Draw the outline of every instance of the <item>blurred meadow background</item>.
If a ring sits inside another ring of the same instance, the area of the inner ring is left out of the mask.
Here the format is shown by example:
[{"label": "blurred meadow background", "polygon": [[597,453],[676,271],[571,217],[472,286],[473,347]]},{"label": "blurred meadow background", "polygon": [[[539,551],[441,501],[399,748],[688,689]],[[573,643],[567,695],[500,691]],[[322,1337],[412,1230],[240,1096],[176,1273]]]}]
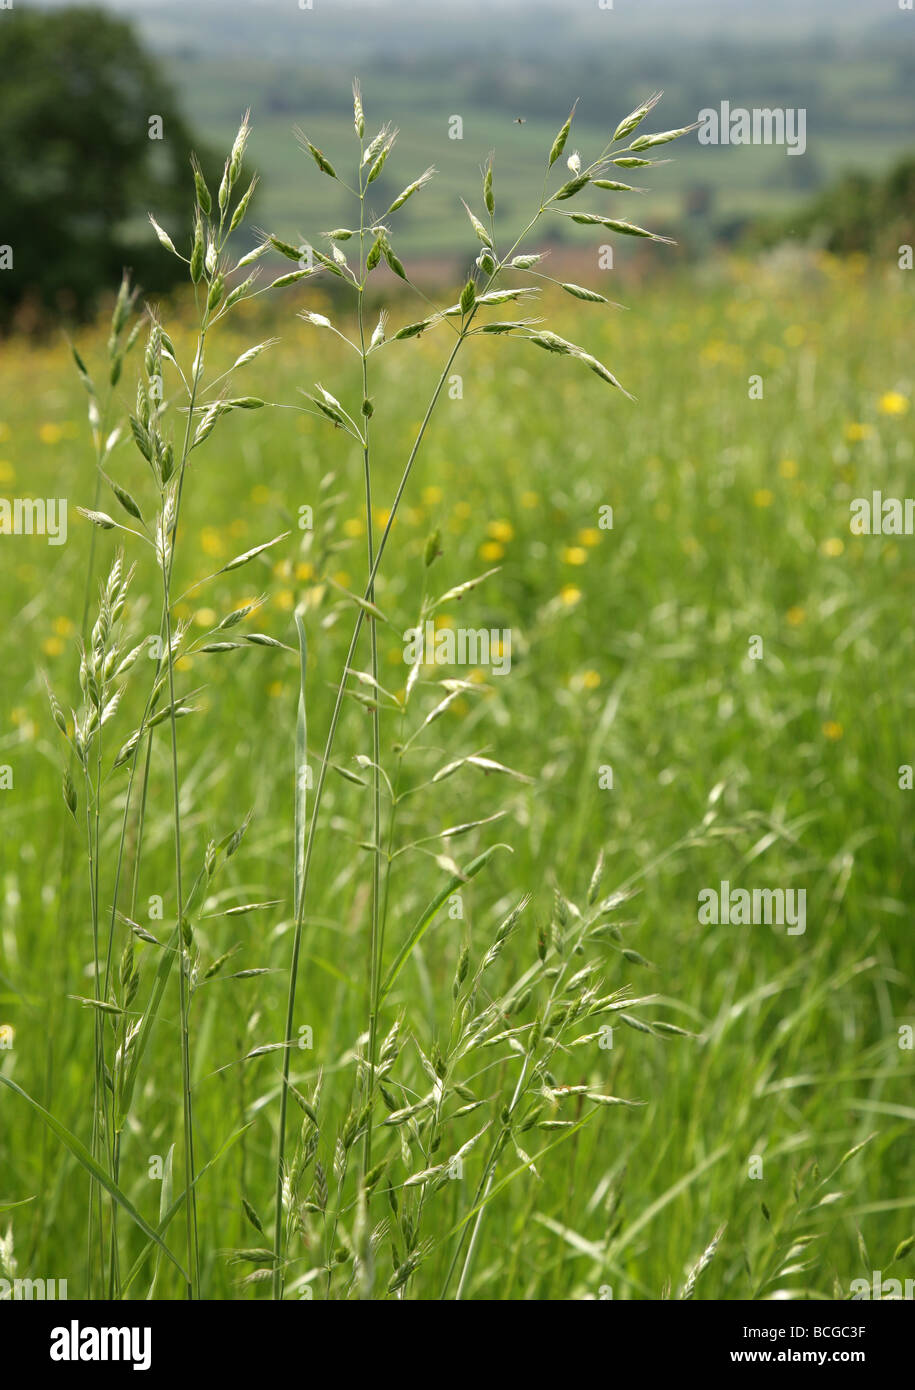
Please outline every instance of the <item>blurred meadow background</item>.
[{"label": "blurred meadow background", "polygon": [[[406,1108],[426,1092],[428,1055],[446,1043],[460,952],[485,955],[499,922],[525,892],[534,896],[492,969],[512,981],[538,961],[538,941],[584,912],[598,856],[611,931],[596,947],[602,987],[653,999],[614,1027],[612,1048],[563,1046],[549,1085],[585,1085],[643,1105],[600,1109],[579,1129],[580,1096],[550,1099],[502,1160],[462,1296],[482,1299],[849,1298],[853,1278],[913,1276],[912,803],[901,772],[912,756],[913,537],[851,535],[851,499],[913,492],[913,279],[898,251],[915,239],[912,119],[914,16],[887,3],[715,4],[519,4],[149,3],[107,8],[130,21],[169,104],[162,150],[101,228],[83,207],[69,242],[67,199],[105,181],[90,132],[73,114],[85,37],[51,36],[68,58],[41,97],[8,66],[0,108],[22,165],[33,147],[45,186],[4,173],[0,186],[40,223],[41,262],[29,262],[27,225],[13,236],[17,270],[4,273],[0,471],[3,497],[69,498],[68,543],[4,535],[0,763],[12,771],[0,797],[0,1070],[89,1144],[94,1017],[71,997],[92,993],[84,835],[61,799],[62,744],[48,710],[45,675],[66,711],[75,705],[92,527],[75,509],[96,505],[94,455],[68,339],[101,379],[121,264],[151,291],[182,362],[193,354],[194,310],[144,218],[149,209],[174,231],[193,206],[188,149],[219,164],[247,107],[253,124],[245,169],[262,177],[248,222],[296,244],[349,221],[345,206],[292,136],[298,123],[342,170],[352,162],[351,77],[360,75],[369,127],[399,126],[379,206],[430,164],[440,172],[406,207],[397,252],[436,303],[455,298],[479,249],[458,198],[479,205],[480,166],[493,149],[498,222],[515,234],[535,207],[550,142],[580,96],[570,145],[591,160],[639,98],[666,89],[650,129],[684,126],[718,103],[807,108],[807,153],[674,143],[666,168],[632,171],[650,193],[618,195],[623,215],[676,240],[676,248],[624,239],[602,270],[603,229],[550,222],[527,249],[551,251],[541,269],[619,300],[624,309],[580,303],[549,287],[534,312],[609,366],[636,399],[632,403],[580,367],[510,340],[473,339],[460,357],[461,397],[440,402],[379,572],[381,721],[389,756],[435,703],[432,667],[405,716],[403,639],[422,600],[497,568],[485,582],[437,611],[438,626],[510,629],[511,674],[450,670],[472,684],[424,734],[425,773],[474,752],[522,777],[467,765],[411,797],[396,830],[405,844],[502,813],[444,848],[461,866],[496,840],[511,846],[462,889],[463,918],[436,917],[385,1003],[383,1031],[403,1017],[395,1099]],[[299,676],[295,651],[254,645],[224,654],[183,654],[174,674],[199,711],[178,724],[184,851],[192,878],[207,846],[254,817],[194,926],[204,968],[236,946],[230,971],[270,969],[248,979],[217,972],[192,1001],[192,1077],[198,1158],[201,1289],[207,1298],[267,1296],[279,1054],[246,1055],[281,1040],[292,929],[293,756]],[[338,339],[296,316],[307,309],[346,327],[350,308],[326,275],[241,306],[213,343],[207,367],[217,375],[252,343],[277,337],[233,387],[279,406],[234,414],[191,462],[175,569],[177,594],[281,532],[281,543],[174,605],[193,639],[244,603],[263,600],[244,626],[296,648],[295,609],[308,631],[308,751],[318,765],[354,612],[339,589],[362,592],[366,575],[361,450],[327,423],[290,409],[318,379],[343,402],[360,401],[358,361]],[[306,1095],[325,1077],[317,1149],[332,1195],[317,1194],[289,1249],[297,1293],[347,1298],[359,1216],[352,1173],[332,1176],[365,1009],[371,817],[366,703],[346,701],[313,862],[297,1012],[315,1047],[293,1053],[292,1079]],[[85,1296],[87,1176],[36,1113],[8,1089],[0,1093],[0,1231],[5,1271],[67,1280],[71,1296]],[[403,1146],[398,1130],[374,1204],[403,1258],[421,1216],[424,1261],[395,1296],[438,1298],[480,1174],[480,1152],[417,1209],[403,1183],[424,1156],[421,1124]],[[176,998],[164,1003],[123,1140],[120,1186],[151,1224],[162,1215],[154,1158],[181,1151]],[[376,525],[386,512],[448,347],[442,327],[385,350],[373,393]],[[154,739],[137,920],[158,938],[175,923],[170,746]],[[697,894],[720,883],[807,889],[807,931],[697,923]],[[389,952],[449,876],[441,860],[422,851],[395,859],[390,883]],[[461,1081],[475,1099],[460,1139],[499,1119],[518,1066],[511,1048],[487,1054]],[[181,1297],[181,1280],[121,1218],[132,1296]],[[127,619],[132,645],[158,629],[153,558],[140,560]],[[124,792],[124,771],[109,774],[101,867],[106,907]],[[149,477],[127,431],[107,467],[144,507]],[[422,303],[390,274],[371,293],[396,327],[422,316]],[[111,422],[132,410],[143,341],[117,384]],[[89,611],[117,544],[96,531]],[[136,941],[142,1000],[157,967],[156,946]],[[82,238],[98,270],[83,281],[65,257]],[[17,4],[16,12],[48,25],[76,8]],[[134,692],[112,743],[111,754],[143,712]],[[536,991],[505,1027],[536,1018]],[[438,529],[440,557],[425,566],[427,539]],[[27,124],[41,102],[47,141]]]}]

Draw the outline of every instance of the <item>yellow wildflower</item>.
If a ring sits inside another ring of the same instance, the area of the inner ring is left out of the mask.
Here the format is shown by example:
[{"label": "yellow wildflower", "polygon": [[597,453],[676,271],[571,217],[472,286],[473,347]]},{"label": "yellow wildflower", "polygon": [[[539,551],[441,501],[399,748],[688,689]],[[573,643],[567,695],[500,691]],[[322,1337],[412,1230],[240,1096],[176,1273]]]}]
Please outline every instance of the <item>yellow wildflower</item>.
[{"label": "yellow wildflower", "polygon": [[204,553],[212,557],[217,557],[224,553],[224,545],[218,530],[212,526],[205,526],[200,533],[200,540]]}]

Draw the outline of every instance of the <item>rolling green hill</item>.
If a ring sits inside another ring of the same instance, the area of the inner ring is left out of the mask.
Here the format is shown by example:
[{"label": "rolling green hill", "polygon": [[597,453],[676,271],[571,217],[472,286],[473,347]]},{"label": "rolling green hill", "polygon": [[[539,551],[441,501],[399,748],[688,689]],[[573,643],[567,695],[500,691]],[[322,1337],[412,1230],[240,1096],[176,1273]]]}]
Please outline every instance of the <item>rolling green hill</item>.
[{"label": "rolling green hill", "polygon": [[[358,72],[365,92],[368,121],[382,111],[401,129],[397,169],[407,180],[433,164],[470,199],[476,193],[479,163],[496,148],[504,206],[511,208],[539,185],[545,152],[574,99],[581,98],[575,136],[586,158],[604,147],[610,121],[655,88],[665,89],[664,124],[684,125],[725,99],[733,106],[803,108],[807,113],[807,151],[791,158],[782,147],[701,147],[694,136],[680,143],[652,211],[669,229],[677,221],[679,238],[699,240],[759,214],[786,215],[848,168],[882,171],[912,146],[913,45],[915,16],[872,3],[769,4],[763,17],[755,4],[648,0],[600,11],[595,3],[465,5],[452,10],[417,4],[323,2],[310,12],[290,3],[167,3],[135,0],[111,6],[132,16],[149,45],[165,60],[176,88],[200,137],[221,148],[245,107],[252,108],[251,161],[264,177],[255,220],[291,238],[300,224],[338,226],[341,211],[331,181],[314,179],[291,134],[298,123],[333,156],[333,131],[348,119],[350,81]],[[454,194],[442,195],[433,184],[424,194],[426,231],[421,245],[408,215],[402,241],[405,252],[438,256],[466,246],[462,212]],[[638,195],[629,195],[619,211],[638,221]],[[463,118],[463,140],[449,139],[449,117]],[[586,229],[571,230],[583,248],[596,244]],[[396,194],[394,175],[378,191]]]}]

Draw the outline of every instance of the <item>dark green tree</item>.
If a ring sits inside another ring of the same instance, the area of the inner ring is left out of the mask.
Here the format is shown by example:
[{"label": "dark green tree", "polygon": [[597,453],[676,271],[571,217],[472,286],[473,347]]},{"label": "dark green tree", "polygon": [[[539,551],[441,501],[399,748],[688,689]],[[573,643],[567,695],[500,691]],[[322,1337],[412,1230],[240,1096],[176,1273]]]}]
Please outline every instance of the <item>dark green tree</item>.
[{"label": "dark green tree", "polygon": [[804,207],[790,216],[763,220],[751,230],[750,242],[769,246],[788,239],[821,247],[836,254],[864,253],[892,260],[901,244],[912,245],[915,240],[915,156],[907,155],[883,175],[872,175],[857,171],[848,172]]},{"label": "dark green tree", "polygon": [[[16,8],[0,14],[0,249],[0,279],[0,325],[8,326],[21,305],[29,306],[29,318],[84,317],[92,311],[99,291],[117,284],[123,267],[131,266],[135,280],[149,291],[165,290],[179,263],[162,253],[145,217],[148,210],[167,223],[177,244],[190,227],[187,165],[193,142],[170,87],[129,24],[94,6],[38,12]],[[203,154],[205,171],[213,173],[212,161]]]}]

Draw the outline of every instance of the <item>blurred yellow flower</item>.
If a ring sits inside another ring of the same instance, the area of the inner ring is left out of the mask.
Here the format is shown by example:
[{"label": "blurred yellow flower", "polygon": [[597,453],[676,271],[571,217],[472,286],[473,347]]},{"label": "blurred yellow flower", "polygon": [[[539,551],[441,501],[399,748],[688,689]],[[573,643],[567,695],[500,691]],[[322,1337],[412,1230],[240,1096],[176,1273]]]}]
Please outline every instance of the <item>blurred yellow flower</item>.
[{"label": "blurred yellow flower", "polygon": [[535,509],[539,504],[539,496],[536,492],[530,491],[524,491],[521,495],[521,505],[527,509]]},{"label": "blurred yellow flower", "polygon": [[188,655],[183,655],[174,662],[176,670],[186,671],[192,668],[193,664],[193,658]]},{"label": "blurred yellow flower", "polygon": [[822,726],[822,731],[826,738],[832,741],[836,741],[842,738],[844,733],[843,726],[838,721],[827,721]]},{"label": "blurred yellow flower", "polygon": [[722,340],[711,340],[703,347],[700,356],[703,361],[710,364],[736,363],[742,360],[743,354],[738,346],[729,344]]},{"label": "blurred yellow flower", "polygon": [[504,520],[494,520],[487,524],[487,534],[494,540],[506,543],[511,541],[514,537],[514,529],[510,521]]},{"label": "blurred yellow flower", "polygon": [[578,602],[582,596],[582,591],[574,585],[566,585],[559,591],[559,597],[562,603],[567,606],[572,606]]},{"label": "blurred yellow flower", "polygon": [[577,537],[578,542],[585,547],[592,548],[598,545],[602,538],[600,530],[596,528],[590,527],[579,530]]},{"label": "blurred yellow flower", "polygon": [[55,632],[60,636],[65,637],[70,635],[74,629],[74,625],[71,619],[66,616],[60,616],[54,619],[53,626]]},{"label": "blurred yellow flower", "polygon": [[205,607],[198,610],[194,616],[194,622],[202,628],[209,629],[217,622],[217,613],[211,608]]},{"label": "blurred yellow flower", "polygon": [[805,341],[806,335],[806,331],[804,327],[798,324],[794,324],[789,326],[784,330],[783,339],[787,346],[792,347],[798,347]]},{"label": "blurred yellow flower", "polygon": [[483,560],[490,561],[496,561],[504,557],[505,551],[503,546],[498,541],[487,541],[480,546],[478,553]]},{"label": "blurred yellow flower", "polygon": [[600,676],[598,672],[592,669],[589,669],[582,673],[581,679],[581,683],[584,688],[590,690],[597,688],[600,684]]},{"label": "blurred yellow flower", "polygon": [[566,546],[561,553],[561,558],[563,562],[570,565],[578,566],[585,565],[587,558],[587,551],[583,547],[577,546]]},{"label": "blurred yellow flower", "polygon": [[224,553],[224,547],[223,542],[217,529],[211,526],[206,526],[201,530],[200,537],[201,545],[205,553],[212,557],[217,557]]},{"label": "blurred yellow flower", "polygon": [[51,445],[58,443],[64,435],[60,426],[54,423],[47,422],[41,425],[39,429],[39,435],[41,442]]},{"label": "blurred yellow flower", "polygon": [[362,536],[365,530],[365,523],[361,517],[354,517],[344,520],[342,528],[344,533],[347,537],[354,538]]},{"label": "blurred yellow flower", "polygon": [[796,477],[798,473],[798,466],[795,460],[791,459],[782,459],[778,466],[778,471],[780,476],[787,479],[791,479]]},{"label": "blurred yellow flower", "polygon": [[334,580],[340,587],[347,588],[351,585],[351,577],[348,571],[342,570],[332,576]]},{"label": "blurred yellow flower", "polygon": [[872,437],[874,433],[873,426],[867,423],[853,422],[848,422],[845,427],[844,432],[846,440],[850,442],[861,442]]},{"label": "blurred yellow flower", "polygon": [[756,507],[761,508],[766,508],[770,506],[774,500],[774,495],[770,489],[762,488],[755,491],[753,495],[753,502]]},{"label": "blurred yellow flower", "polygon": [[882,413],[893,415],[903,415],[909,410],[909,399],[899,392],[891,391],[886,393],[879,399],[879,408]]},{"label": "blurred yellow flower", "polygon": [[442,501],[443,496],[443,492],[442,488],[436,485],[430,485],[422,489],[422,499],[425,504],[430,505],[434,505]]},{"label": "blurred yellow flower", "polygon": [[0,460],[0,481],[6,482],[15,480],[15,470],[10,462],[6,460]]},{"label": "blurred yellow flower", "polygon": [[822,554],[828,557],[839,557],[844,551],[844,543],[839,537],[833,537],[823,541],[820,548]]},{"label": "blurred yellow flower", "polygon": [[285,693],[285,686],[282,681],[276,680],[268,685],[267,693],[269,697],[274,698],[282,697]]},{"label": "blurred yellow flower", "polygon": [[45,639],[42,644],[42,649],[48,656],[56,656],[63,652],[65,648],[65,644],[59,637],[53,636]]},{"label": "blurred yellow flower", "polygon": [[256,505],[263,505],[270,501],[271,494],[270,489],[266,486],[262,484],[257,484],[252,490],[250,496],[251,502]]},{"label": "blurred yellow flower", "polygon": [[800,606],[792,606],[787,612],[786,616],[789,624],[793,626],[800,626],[806,621],[806,614],[804,608]]},{"label": "blurred yellow flower", "polygon": [[302,581],[306,581],[312,579],[315,573],[313,564],[306,562],[299,562],[295,568],[295,579]]}]

